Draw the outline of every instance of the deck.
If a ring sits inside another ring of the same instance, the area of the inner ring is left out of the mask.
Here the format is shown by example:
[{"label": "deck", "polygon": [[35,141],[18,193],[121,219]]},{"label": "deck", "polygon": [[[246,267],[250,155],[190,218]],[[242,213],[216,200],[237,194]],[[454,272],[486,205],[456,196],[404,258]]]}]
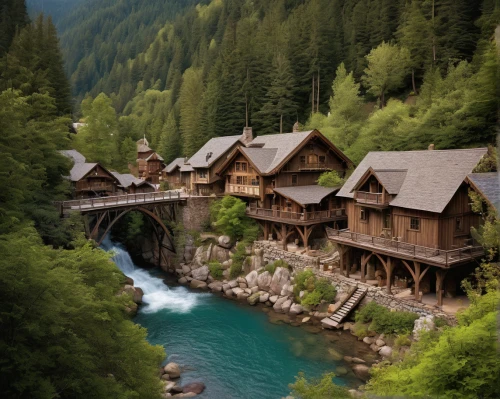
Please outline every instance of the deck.
[{"label": "deck", "polygon": [[470,246],[449,250],[445,250],[430,248],[388,239],[351,232],[347,230],[336,230],[326,227],[328,239],[339,244],[343,244],[353,246],[358,248],[370,250],[389,255],[395,255],[400,258],[412,260],[418,260],[428,264],[443,267],[451,267],[462,263],[466,263],[484,255],[484,248],[481,246]]},{"label": "deck", "polygon": [[309,212],[292,212],[275,209],[253,208],[251,207],[246,210],[247,215],[255,219],[278,222],[282,223],[298,225],[308,225],[327,222],[343,220],[347,220],[345,209],[326,210]]},{"label": "deck", "polygon": [[186,200],[190,195],[175,191],[169,190],[171,191],[164,191],[147,193],[129,194],[115,196],[91,198],[85,199],[64,201],[56,203],[60,210],[61,214],[69,213],[73,211],[86,212],[98,209],[106,209],[137,205],[154,203],[177,202]]}]

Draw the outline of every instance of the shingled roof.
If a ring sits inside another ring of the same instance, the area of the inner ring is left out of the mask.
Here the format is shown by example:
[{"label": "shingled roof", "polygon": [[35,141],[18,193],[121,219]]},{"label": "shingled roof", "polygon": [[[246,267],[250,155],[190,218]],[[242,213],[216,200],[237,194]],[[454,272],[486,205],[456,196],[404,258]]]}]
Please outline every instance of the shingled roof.
[{"label": "shingled roof", "polygon": [[338,193],[339,197],[353,198],[354,194],[353,189],[370,167],[379,175],[377,171],[390,170],[407,171],[401,184],[403,173],[385,173],[384,178],[385,182],[393,189],[399,185],[399,192],[389,205],[405,208],[441,213],[449,202],[466,177],[470,174],[479,161],[487,152],[487,148],[474,148],[476,149],[418,151],[370,152],[359,165]]},{"label": "shingled roof", "polygon": [[[236,136],[227,136],[212,138],[198,151],[189,159],[189,164],[194,168],[208,168],[242,138],[241,134]],[[209,153],[211,155],[208,157]]]},{"label": "shingled roof", "polygon": [[304,207],[310,204],[318,204],[327,196],[339,190],[340,186],[331,188],[327,187],[323,187],[318,185],[310,185],[306,186],[298,186],[288,187],[274,188],[275,192],[285,197],[290,199],[295,202]]},{"label": "shingled roof", "polygon": [[63,150],[59,151],[61,154],[71,159],[75,164],[78,163],[84,163],[86,162],[86,158],[80,153],[77,151],[73,149],[69,150]]},{"label": "shingled roof", "polygon": [[183,164],[180,168],[180,171],[183,172],[193,172],[194,170],[194,169],[188,162],[187,164]]},{"label": "shingled roof", "polygon": [[75,163],[73,167],[70,172],[70,180],[76,182],[80,180],[86,175],[96,166],[97,166],[97,163]]},{"label": "shingled roof", "polygon": [[143,184],[151,185],[151,184],[144,180],[140,179],[136,177],[131,174],[121,174],[117,172],[111,172],[117,179],[119,183],[122,187],[127,188],[134,184],[137,186],[139,186]]},{"label": "shingled roof", "polygon": [[179,168],[183,165],[184,165],[185,160],[182,156],[182,158],[177,158],[167,165],[164,169],[165,172],[168,173],[172,173],[178,166]]},{"label": "shingled roof", "polygon": [[495,207],[497,211],[500,211],[500,177],[499,173],[495,172],[489,173],[473,173],[468,175],[467,178],[471,183],[474,189],[478,191],[485,199],[491,206]]}]

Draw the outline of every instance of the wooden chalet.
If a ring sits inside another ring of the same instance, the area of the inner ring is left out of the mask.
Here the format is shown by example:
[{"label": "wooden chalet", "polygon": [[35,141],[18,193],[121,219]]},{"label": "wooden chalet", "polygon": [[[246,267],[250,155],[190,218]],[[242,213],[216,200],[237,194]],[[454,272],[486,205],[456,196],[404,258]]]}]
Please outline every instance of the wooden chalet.
[{"label": "wooden chalet", "polygon": [[114,175],[101,165],[97,163],[84,163],[75,163],[70,172],[70,178],[72,189],[72,195],[75,199],[79,199],[117,195],[119,190],[118,188],[119,184],[117,179]]},{"label": "wooden chalet", "polygon": [[131,174],[121,174],[117,172],[110,172],[115,176],[118,181],[118,195],[123,194],[135,194],[155,192],[156,191],[155,186],[145,180],[140,179],[136,177]]},{"label": "wooden chalet", "polygon": [[190,158],[188,162],[193,171],[191,172],[190,187],[191,191],[196,195],[209,195],[213,194],[218,195],[224,194],[225,186],[224,181],[216,172],[226,160],[228,155],[237,148],[252,141],[252,132],[251,128],[245,128],[242,135],[228,136],[212,138],[197,152]]},{"label": "wooden chalet", "polygon": [[166,166],[163,170],[163,179],[167,181],[170,189],[178,189],[184,187],[191,188],[191,176],[194,170],[188,162],[188,158],[177,158]]},{"label": "wooden chalet", "polygon": [[145,138],[137,141],[137,154],[138,174],[139,178],[147,181],[152,184],[159,184],[162,176],[162,172],[165,167],[164,160],[160,155],[150,148],[148,143]]},{"label": "wooden chalet", "polygon": [[[317,130],[260,136],[244,146],[237,147],[221,165],[217,172],[224,184],[224,193],[245,199],[248,204],[247,214],[260,223],[266,239],[270,237],[281,241],[285,250],[291,240],[301,244],[307,249],[311,241],[313,230],[323,224],[339,227],[346,221],[346,215],[335,195],[340,187],[326,188],[318,186],[316,182],[320,175],[326,171],[336,170],[342,178],[352,163],[345,155]],[[317,234],[322,235],[324,229],[317,229]]]},{"label": "wooden chalet", "polygon": [[437,292],[438,305],[442,305],[443,294],[454,295],[459,288],[459,283],[468,274],[462,266],[475,261],[483,255],[483,249],[474,243],[470,234],[471,227],[478,227],[481,218],[471,210],[468,194],[469,184],[474,181],[474,176],[468,178],[476,165],[488,150],[484,148],[462,150],[390,152],[371,152],[363,160],[337,194],[347,212],[347,229],[327,229],[329,239],[339,246],[341,272],[348,276],[359,272],[361,281],[379,280],[380,285],[385,285],[389,294],[394,283],[401,287],[410,286],[414,291],[415,298],[419,301],[421,293]]}]

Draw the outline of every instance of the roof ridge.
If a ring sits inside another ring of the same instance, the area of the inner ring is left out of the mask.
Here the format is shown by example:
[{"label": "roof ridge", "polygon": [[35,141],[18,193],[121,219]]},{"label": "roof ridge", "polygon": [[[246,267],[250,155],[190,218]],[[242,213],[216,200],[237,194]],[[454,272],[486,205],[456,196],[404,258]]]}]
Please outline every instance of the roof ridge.
[{"label": "roof ridge", "polygon": [[379,153],[377,154],[384,153],[421,153],[426,152],[424,153],[429,153],[434,152],[432,153],[441,152],[463,151],[482,150],[486,150],[489,148],[485,147],[473,147],[475,148],[454,149],[429,150],[425,149],[421,150],[417,150],[397,151],[372,151],[368,152],[368,154],[375,153]]}]

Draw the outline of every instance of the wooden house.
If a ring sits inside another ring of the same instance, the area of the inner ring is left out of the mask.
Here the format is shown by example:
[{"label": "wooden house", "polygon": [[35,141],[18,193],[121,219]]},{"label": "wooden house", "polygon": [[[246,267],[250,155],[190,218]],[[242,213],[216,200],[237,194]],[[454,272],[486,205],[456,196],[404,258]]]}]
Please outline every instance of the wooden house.
[{"label": "wooden house", "polygon": [[119,182],[114,175],[101,165],[97,163],[75,163],[70,172],[70,179],[72,187],[72,194],[75,199],[81,199],[85,198],[109,196],[117,195]]},{"label": "wooden house", "polygon": [[170,189],[178,189],[183,187],[187,188],[191,188],[191,173],[195,171],[188,162],[188,158],[177,158],[166,166],[163,170],[163,179],[167,181]]},{"label": "wooden house", "polygon": [[159,184],[162,176],[162,172],[165,167],[164,160],[160,155],[150,148],[148,143],[145,138],[137,141],[137,155],[138,177],[142,179],[147,181],[152,184]]},{"label": "wooden house", "polygon": [[347,217],[334,195],[340,187],[329,188],[319,187],[316,182],[323,172],[335,170],[342,178],[352,163],[345,155],[317,130],[303,132],[295,131],[291,133],[259,136],[246,145],[237,147],[221,165],[217,172],[224,182],[224,193],[243,198],[248,204],[247,214],[261,224],[265,238],[272,237],[281,241],[284,249],[288,249],[288,243],[294,240],[308,249],[314,228],[327,224],[340,227]]},{"label": "wooden house", "polygon": [[[467,177],[488,150],[482,148],[461,150],[389,152],[371,152],[363,160],[337,194],[346,210],[348,222],[347,229],[327,229],[329,239],[339,245],[341,257],[341,271],[348,276],[354,273],[360,274],[361,281],[378,279],[390,292],[394,283],[401,286],[408,285],[412,286],[416,300],[420,298],[420,293],[435,291],[438,297],[438,304],[442,305],[442,296],[445,291],[452,296],[459,288],[459,283],[464,276],[458,268],[484,255],[482,248],[474,243],[470,234],[471,227],[480,225],[480,216],[472,212],[469,202]],[[444,283],[448,273],[448,285]]]},{"label": "wooden house", "polygon": [[136,177],[131,174],[121,174],[117,172],[110,172],[115,176],[118,181],[118,194],[137,194],[155,192],[156,190],[154,186],[150,183],[144,180],[140,179]]},{"label": "wooden house", "polygon": [[225,182],[216,172],[226,160],[228,155],[237,148],[251,141],[252,137],[252,132],[251,128],[245,128],[242,135],[227,136],[212,138],[198,151],[189,159],[188,163],[193,170],[191,173],[190,188],[195,195],[209,195],[213,194],[218,195],[224,194]]}]

